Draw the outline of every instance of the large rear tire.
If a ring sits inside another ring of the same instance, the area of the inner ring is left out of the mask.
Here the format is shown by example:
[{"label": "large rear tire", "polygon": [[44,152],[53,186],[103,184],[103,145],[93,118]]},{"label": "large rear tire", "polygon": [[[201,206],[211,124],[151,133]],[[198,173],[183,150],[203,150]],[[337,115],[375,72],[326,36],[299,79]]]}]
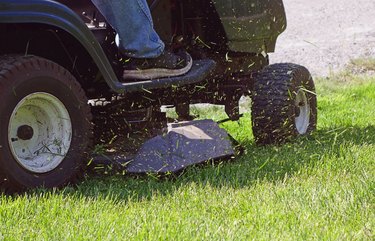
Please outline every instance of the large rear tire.
[{"label": "large rear tire", "polygon": [[310,73],[305,67],[288,63],[283,64],[276,64],[265,67],[256,77],[252,97],[252,116],[253,132],[256,143],[260,145],[280,143],[300,135],[307,135],[316,129],[317,119],[317,99],[316,97],[314,83]]},{"label": "large rear tire", "polygon": [[73,183],[82,175],[91,141],[92,129],[90,108],[84,92],[75,78],[67,70],[55,63],[39,57],[31,56],[0,56],[0,63],[0,168],[0,188],[8,192],[21,191],[38,187],[60,187],[69,183]]}]

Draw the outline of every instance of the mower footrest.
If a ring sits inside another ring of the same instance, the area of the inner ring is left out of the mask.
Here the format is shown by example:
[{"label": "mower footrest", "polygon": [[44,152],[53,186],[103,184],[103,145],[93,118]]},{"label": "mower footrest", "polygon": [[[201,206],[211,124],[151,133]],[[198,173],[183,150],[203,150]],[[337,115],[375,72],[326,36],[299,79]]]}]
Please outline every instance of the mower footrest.
[{"label": "mower footrest", "polygon": [[216,65],[215,61],[208,59],[203,60],[195,60],[192,67],[190,71],[184,75],[175,77],[170,77],[158,79],[138,81],[134,82],[120,83],[119,89],[126,93],[148,90],[164,88],[171,87],[179,87],[196,83],[203,81],[209,75]]}]

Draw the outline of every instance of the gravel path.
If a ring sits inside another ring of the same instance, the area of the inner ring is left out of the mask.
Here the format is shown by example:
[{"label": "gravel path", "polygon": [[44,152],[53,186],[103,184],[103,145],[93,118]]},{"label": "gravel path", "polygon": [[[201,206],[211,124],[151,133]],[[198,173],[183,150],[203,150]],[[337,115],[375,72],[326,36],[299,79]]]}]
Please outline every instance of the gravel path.
[{"label": "gravel path", "polygon": [[336,72],[341,70],[350,60],[354,58],[371,56],[375,57],[375,0],[284,0],[284,4],[286,9],[288,20],[288,25],[287,29],[280,37],[277,43],[276,52],[270,56],[271,62],[294,62],[306,66],[314,76],[327,76],[331,71]]}]

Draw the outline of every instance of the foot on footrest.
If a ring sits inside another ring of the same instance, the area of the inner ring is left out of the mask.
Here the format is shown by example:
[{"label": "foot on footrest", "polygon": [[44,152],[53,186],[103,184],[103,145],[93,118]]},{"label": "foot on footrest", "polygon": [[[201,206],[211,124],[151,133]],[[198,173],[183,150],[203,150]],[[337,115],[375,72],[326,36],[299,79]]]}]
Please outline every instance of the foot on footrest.
[{"label": "foot on footrest", "polygon": [[183,75],[174,77],[169,77],[157,79],[141,80],[134,80],[131,82],[122,83],[121,89],[127,90],[125,92],[130,92],[163,88],[174,86],[172,87],[179,87],[192,84],[201,82],[209,75],[216,65],[215,61],[208,59],[203,60],[194,60],[191,67],[190,71]]},{"label": "foot on footrest", "polygon": [[169,77],[180,76],[185,74],[191,69],[193,62],[192,57],[186,52],[173,53],[169,51],[164,51],[161,55],[156,58],[139,59],[135,58],[131,58],[123,73],[123,79],[133,79],[142,80],[164,78]]}]

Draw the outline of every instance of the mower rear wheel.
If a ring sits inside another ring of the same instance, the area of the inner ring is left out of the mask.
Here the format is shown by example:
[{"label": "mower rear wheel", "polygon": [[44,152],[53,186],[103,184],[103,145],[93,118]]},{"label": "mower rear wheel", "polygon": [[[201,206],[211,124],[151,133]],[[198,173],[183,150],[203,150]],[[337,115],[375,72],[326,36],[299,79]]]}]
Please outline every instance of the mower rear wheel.
[{"label": "mower rear wheel", "polygon": [[0,155],[0,189],[10,192],[19,191],[37,187],[59,187],[76,181],[83,173],[83,169],[91,141],[92,129],[90,108],[84,92],[77,81],[67,70],[55,63],[39,57],[31,56],[0,56],[0,63]]},{"label": "mower rear wheel", "polygon": [[314,83],[310,73],[305,67],[288,63],[283,64],[276,64],[265,67],[256,77],[252,97],[252,116],[253,132],[256,143],[260,145],[280,143],[300,135],[307,135],[316,129],[317,119],[317,99],[316,97]]}]

